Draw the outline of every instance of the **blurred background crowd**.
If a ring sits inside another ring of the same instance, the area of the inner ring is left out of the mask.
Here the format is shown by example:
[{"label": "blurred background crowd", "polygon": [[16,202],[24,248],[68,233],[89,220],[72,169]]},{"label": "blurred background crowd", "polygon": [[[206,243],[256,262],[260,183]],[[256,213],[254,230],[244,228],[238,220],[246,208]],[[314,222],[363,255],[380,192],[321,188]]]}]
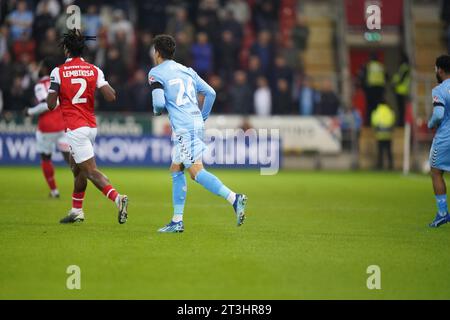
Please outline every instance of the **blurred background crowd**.
[{"label": "blurred background crowd", "polygon": [[[102,68],[108,80],[118,93],[118,99],[113,104],[97,98],[96,105],[97,111],[119,116],[152,111],[147,75],[152,66],[150,51],[153,37],[164,32],[174,36],[177,42],[176,61],[195,69],[217,92],[213,114],[233,114],[245,116],[297,115],[295,121],[314,120],[329,135],[333,135],[333,126],[339,127],[339,135],[332,138],[342,143],[342,150],[358,155],[361,167],[370,167],[378,143],[377,167],[381,167],[382,149],[388,151],[388,168],[410,165],[405,162],[410,151],[404,141],[411,141],[414,167],[421,167],[421,157],[427,157],[432,134],[426,124],[432,111],[431,90],[436,84],[433,64],[436,57],[450,50],[450,0],[148,0],[0,0],[0,119],[12,119],[27,107],[34,105],[33,88],[37,80],[39,62],[45,57],[53,59],[58,64],[65,62],[58,41],[67,28],[67,7],[73,4],[80,7],[82,32],[88,36],[96,36],[96,41],[88,41],[84,58]],[[374,4],[380,8],[382,29],[374,30],[367,28],[367,7]],[[311,133],[299,124],[290,131],[305,135]],[[331,116],[331,128],[324,124],[322,116]],[[284,117],[272,119],[276,126],[279,119],[291,119]]]},{"label": "blurred background crowd", "polygon": [[82,13],[82,27],[85,34],[97,36],[97,41],[90,41],[85,55],[86,59],[103,69],[108,80],[118,93],[118,100],[113,103],[98,101],[97,107],[103,111],[123,111],[138,112],[150,110],[149,89],[147,83],[147,74],[152,65],[149,54],[152,38],[159,33],[169,33],[177,39],[176,61],[193,68],[213,86],[217,93],[217,98],[214,108],[215,113],[268,115],[277,114],[320,115],[336,115],[341,105],[333,81],[328,79],[315,81],[304,72],[302,54],[307,49],[309,30],[301,14],[297,14],[287,36],[280,32],[283,24],[279,0],[224,0],[162,1],[156,0],[136,1],[103,0],[94,2],[63,0],[1,0],[0,17],[0,83],[1,97],[0,108],[4,111],[22,110],[33,103],[33,85],[37,78],[37,65],[42,58],[50,57],[61,64],[64,60],[58,44],[60,35],[66,30],[66,7],[72,3],[80,6]]}]

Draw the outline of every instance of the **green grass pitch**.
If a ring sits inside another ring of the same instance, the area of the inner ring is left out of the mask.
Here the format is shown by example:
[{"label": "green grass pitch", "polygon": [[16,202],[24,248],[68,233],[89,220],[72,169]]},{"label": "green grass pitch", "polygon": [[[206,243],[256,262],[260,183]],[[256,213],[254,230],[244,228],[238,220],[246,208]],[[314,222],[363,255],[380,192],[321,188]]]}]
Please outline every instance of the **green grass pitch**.
[{"label": "green grass pitch", "polygon": [[[87,217],[84,223],[62,226],[58,222],[71,206],[71,175],[68,168],[57,168],[57,181],[63,197],[57,201],[47,198],[48,191],[39,168],[2,167],[0,173],[0,299],[11,299],[236,299],[450,299],[450,224],[435,230],[427,226],[434,216],[435,210],[429,177],[422,175],[403,176],[398,173],[356,173],[283,171],[274,176],[262,176],[256,171],[232,170],[211,170],[233,189],[247,193],[249,197],[246,223],[240,228],[236,227],[232,209],[224,200],[209,193],[192,181],[188,181],[188,194],[185,215],[185,232],[181,234],[159,234],[155,231],[170,220],[171,214],[171,180],[168,171],[160,169],[137,169],[103,168],[119,191],[130,195],[129,220],[125,225],[118,225],[115,206],[90,184],[88,188],[84,208]],[[81,269],[81,290],[66,289],[66,267],[77,264]],[[378,265],[381,269],[381,290],[369,290],[366,285],[368,265]]]}]

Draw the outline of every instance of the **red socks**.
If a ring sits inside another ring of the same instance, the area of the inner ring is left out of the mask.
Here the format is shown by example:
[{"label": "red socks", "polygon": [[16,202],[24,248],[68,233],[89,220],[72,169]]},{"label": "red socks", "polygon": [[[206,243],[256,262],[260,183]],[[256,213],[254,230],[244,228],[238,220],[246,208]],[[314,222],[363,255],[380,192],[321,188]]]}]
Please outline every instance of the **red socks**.
[{"label": "red socks", "polygon": [[54,177],[54,168],[51,160],[42,160],[41,162],[41,166],[43,173],[48,185],[49,186],[51,190],[55,190],[57,187],[56,188],[56,183]]},{"label": "red socks", "polygon": [[[72,196],[72,208],[75,209],[81,209],[85,195],[85,192],[81,192],[77,193],[73,193]],[[119,194],[111,185],[107,185],[109,186],[104,187],[102,191],[104,195],[108,197],[111,200],[115,202],[116,199]]]},{"label": "red socks", "polygon": [[112,186],[113,185],[107,185],[109,186],[105,186],[102,190],[102,193],[111,200],[115,202],[116,199],[119,194]]},{"label": "red socks", "polygon": [[75,209],[81,209],[82,207],[83,202],[85,194],[85,192],[82,192],[78,193],[73,193],[72,196],[72,207]]}]

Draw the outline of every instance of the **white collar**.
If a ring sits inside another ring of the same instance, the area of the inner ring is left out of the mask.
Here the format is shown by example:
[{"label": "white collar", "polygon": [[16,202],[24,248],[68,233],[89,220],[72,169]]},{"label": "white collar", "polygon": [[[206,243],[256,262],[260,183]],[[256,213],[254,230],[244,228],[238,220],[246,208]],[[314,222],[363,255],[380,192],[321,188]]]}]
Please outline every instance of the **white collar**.
[{"label": "white collar", "polygon": [[[73,60],[73,58],[67,58],[65,61],[66,63]],[[81,57],[77,57],[83,61],[86,61]]]}]

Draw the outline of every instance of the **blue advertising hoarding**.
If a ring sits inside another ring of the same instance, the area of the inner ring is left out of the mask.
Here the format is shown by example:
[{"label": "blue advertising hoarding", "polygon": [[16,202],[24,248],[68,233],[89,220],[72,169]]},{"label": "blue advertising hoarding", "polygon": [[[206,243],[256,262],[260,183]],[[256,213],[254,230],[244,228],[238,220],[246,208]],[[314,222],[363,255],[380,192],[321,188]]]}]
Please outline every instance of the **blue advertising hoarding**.
[{"label": "blue advertising hoarding", "polygon": [[[96,163],[100,166],[139,166],[143,167],[150,166],[169,166],[171,162],[172,145],[170,137],[158,137],[146,134],[139,136],[109,135],[99,135],[95,142]],[[281,164],[281,148],[279,139],[266,139],[262,142],[258,137],[252,141],[248,139],[239,140],[235,137],[221,139],[206,139],[208,147],[204,154],[203,162],[207,165],[218,167],[260,168],[264,167],[279,168]],[[38,165],[40,160],[36,150],[36,144],[35,135],[31,133],[0,133],[0,165]],[[54,152],[53,159],[56,164],[63,164],[63,159],[59,152]]]}]

